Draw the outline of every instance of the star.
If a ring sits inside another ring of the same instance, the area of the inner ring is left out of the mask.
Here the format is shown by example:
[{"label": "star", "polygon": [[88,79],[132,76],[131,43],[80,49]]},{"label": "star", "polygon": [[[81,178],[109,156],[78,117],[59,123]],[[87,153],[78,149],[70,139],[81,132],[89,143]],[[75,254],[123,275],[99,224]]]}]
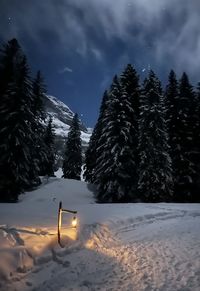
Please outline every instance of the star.
[{"label": "star", "polygon": [[8,17],[8,23],[11,24],[12,22],[12,18],[10,17]]}]

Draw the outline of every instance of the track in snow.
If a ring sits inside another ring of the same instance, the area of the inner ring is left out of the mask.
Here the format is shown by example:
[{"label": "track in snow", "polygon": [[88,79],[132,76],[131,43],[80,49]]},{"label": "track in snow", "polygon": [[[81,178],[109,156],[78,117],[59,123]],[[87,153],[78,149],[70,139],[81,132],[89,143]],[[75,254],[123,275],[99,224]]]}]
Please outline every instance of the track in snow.
[{"label": "track in snow", "polygon": [[7,286],[4,286],[5,290],[33,290],[37,291],[56,290],[64,291],[107,290],[140,291],[163,290],[195,291],[200,290],[200,212],[176,210],[159,207],[160,211],[154,215],[150,214],[120,222],[111,224],[109,228],[102,225],[94,225],[86,226],[76,244],[69,248],[62,249],[52,248],[51,253],[47,256],[35,262],[34,268],[30,271],[14,278]]}]

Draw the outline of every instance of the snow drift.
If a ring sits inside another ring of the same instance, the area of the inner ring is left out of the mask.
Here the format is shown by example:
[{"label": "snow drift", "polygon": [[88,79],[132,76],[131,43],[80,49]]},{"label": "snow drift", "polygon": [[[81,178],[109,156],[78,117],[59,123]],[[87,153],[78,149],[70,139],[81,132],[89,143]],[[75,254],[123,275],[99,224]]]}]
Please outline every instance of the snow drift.
[{"label": "snow drift", "polygon": [[[54,178],[47,181],[38,189],[20,196],[20,202],[16,204],[0,204],[0,290],[63,290],[181,290],[200,290],[200,204],[167,204],[163,203],[155,204],[96,204],[91,191],[85,182]],[[65,208],[78,210],[78,227],[77,231],[71,228],[71,215],[63,215],[62,241],[65,247],[63,249],[57,243],[57,216],[58,204],[61,199]]]}]

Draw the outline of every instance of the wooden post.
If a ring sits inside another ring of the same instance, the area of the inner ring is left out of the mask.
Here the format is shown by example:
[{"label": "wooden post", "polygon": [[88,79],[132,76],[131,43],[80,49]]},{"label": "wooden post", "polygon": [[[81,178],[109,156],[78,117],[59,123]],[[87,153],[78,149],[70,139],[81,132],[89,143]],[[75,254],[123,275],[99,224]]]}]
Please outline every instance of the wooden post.
[{"label": "wooden post", "polygon": [[58,236],[58,242],[61,247],[61,232],[62,218],[62,204],[61,200],[59,204],[58,217],[58,226],[57,230]]},{"label": "wooden post", "polygon": [[[77,213],[77,211],[68,210],[66,209],[62,209],[62,203],[61,201],[59,202],[58,217],[57,233],[58,237],[58,244],[62,247],[64,246],[61,243],[61,236],[62,220],[62,212],[70,213],[76,215]],[[76,226],[75,227],[76,229]]]}]

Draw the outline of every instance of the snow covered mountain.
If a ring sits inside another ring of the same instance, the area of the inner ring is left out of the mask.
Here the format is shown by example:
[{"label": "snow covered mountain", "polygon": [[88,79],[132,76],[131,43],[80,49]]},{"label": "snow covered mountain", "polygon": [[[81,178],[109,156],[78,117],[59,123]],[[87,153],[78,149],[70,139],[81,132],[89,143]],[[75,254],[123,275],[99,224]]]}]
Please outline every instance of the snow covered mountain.
[{"label": "snow covered mountain", "polygon": [[[44,103],[47,115],[52,117],[53,119],[53,124],[55,132],[56,135],[59,140],[62,140],[66,138],[68,134],[74,114],[67,105],[55,97],[54,96],[46,95],[48,96],[44,96]],[[87,129],[80,119],[81,134],[82,144],[83,148],[87,147],[91,134],[91,128]]]}]

